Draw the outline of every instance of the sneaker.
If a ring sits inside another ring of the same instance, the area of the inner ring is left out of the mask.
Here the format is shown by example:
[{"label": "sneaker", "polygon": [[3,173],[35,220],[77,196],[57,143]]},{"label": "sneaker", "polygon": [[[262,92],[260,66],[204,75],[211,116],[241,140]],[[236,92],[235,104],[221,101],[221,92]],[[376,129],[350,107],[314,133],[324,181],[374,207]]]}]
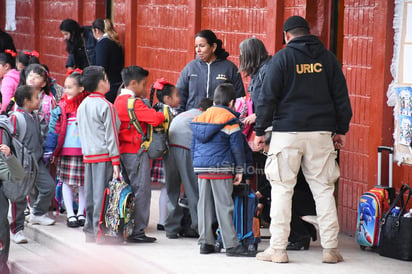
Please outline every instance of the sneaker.
[{"label": "sneaker", "polygon": [[238,246],[226,249],[226,256],[237,257],[253,257],[256,255],[254,254],[250,254],[246,248],[242,245],[238,245]]},{"label": "sneaker", "polygon": [[323,258],[322,262],[325,263],[336,263],[344,261],[342,256],[339,252],[337,248],[325,248],[323,251]]},{"label": "sneaker", "polygon": [[189,208],[189,203],[187,198],[185,197],[183,197],[179,199],[178,204],[180,207],[185,208]]},{"label": "sneaker", "polygon": [[23,232],[23,230],[18,231],[17,233],[13,235],[13,241],[17,244],[29,243],[28,242],[28,241]]},{"label": "sneaker", "polygon": [[258,260],[275,262],[278,263],[288,263],[288,257],[287,253],[285,249],[274,249],[270,247],[269,247],[263,252],[261,252],[256,255],[256,257]]},{"label": "sneaker", "polygon": [[213,245],[202,243],[200,247],[200,254],[208,254],[215,253],[215,246]]},{"label": "sneaker", "polygon": [[30,223],[34,225],[37,224],[46,226],[53,225],[55,222],[56,221],[50,218],[46,216],[48,215],[46,214],[38,216],[31,214],[30,217]]}]

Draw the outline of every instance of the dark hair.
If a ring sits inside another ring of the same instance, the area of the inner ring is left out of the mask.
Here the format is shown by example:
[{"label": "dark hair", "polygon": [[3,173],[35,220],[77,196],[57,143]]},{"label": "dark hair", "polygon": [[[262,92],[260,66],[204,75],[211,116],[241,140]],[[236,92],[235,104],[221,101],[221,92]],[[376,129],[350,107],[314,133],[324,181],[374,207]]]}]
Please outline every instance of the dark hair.
[{"label": "dark hair", "polygon": [[97,19],[93,21],[92,26],[93,29],[97,29],[104,33],[105,33],[105,27],[104,20],[100,18],[97,18]]},{"label": "dark hair", "polygon": [[206,111],[209,107],[213,106],[213,100],[209,98],[205,98],[201,100],[198,106],[198,108],[202,110],[202,111]]},{"label": "dark hair", "polygon": [[236,100],[236,92],[233,85],[229,83],[224,83],[217,86],[214,92],[214,96],[213,100],[216,105],[219,105],[228,106],[229,104],[232,100]]},{"label": "dark hair", "polygon": [[302,36],[310,34],[310,33],[309,29],[308,29],[304,27],[297,27],[299,28],[295,28],[287,31],[289,33],[294,36]]},{"label": "dark hair", "polygon": [[149,73],[149,72],[141,67],[135,65],[131,65],[133,66],[126,67],[122,69],[121,74],[122,80],[125,86],[127,87],[130,83],[133,80],[137,80],[135,81],[139,82],[143,79],[148,77]]},{"label": "dark hair", "polygon": [[212,31],[207,29],[203,29],[205,30],[202,30],[195,35],[195,38],[200,37],[206,39],[207,43],[212,47],[215,42],[217,46],[215,51],[214,53],[216,57],[216,58],[221,59],[228,59],[226,58],[230,55],[229,54],[222,46],[222,41],[216,37],[215,33]]},{"label": "dark hair", "polygon": [[82,81],[81,77],[82,79],[82,75],[78,72],[74,72],[72,73],[68,76],[66,77],[72,79],[73,79],[77,82],[76,83],[79,87],[83,87]]},{"label": "dark hair", "polygon": [[40,75],[44,80],[47,84],[41,89],[48,95],[50,95],[51,87],[50,88],[51,82],[51,80],[49,74],[47,70],[43,65],[39,64],[31,64],[26,67],[20,72],[20,77],[19,86],[27,85],[26,84],[26,80],[31,71],[32,72],[33,72]]},{"label": "dark hair", "polygon": [[167,96],[171,96],[172,94],[172,92],[175,88],[175,86],[171,84],[164,84],[163,89],[154,89],[154,83],[151,87],[150,92],[150,105],[153,105],[153,102],[154,94],[156,94],[156,96],[159,102],[164,104],[164,97]]},{"label": "dark hair", "polygon": [[87,66],[83,71],[81,75],[81,82],[86,91],[93,92],[95,92],[97,88],[99,83],[101,80],[105,80],[106,76],[104,68],[100,66]]},{"label": "dark hair", "polygon": [[25,67],[31,64],[40,64],[40,62],[38,58],[35,55],[34,56],[32,51],[24,50],[23,50],[19,52],[17,57],[17,61],[23,64],[24,68]]},{"label": "dark hair", "polygon": [[266,60],[270,58],[266,49],[262,41],[255,37],[251,37],[246,39],[240,43],[239,47],[240,51],[239,60],[239,72],[245,72],[246,76],[254,75],[257,71],[261,63]]},{"label": "dark hair", "polygon": [[71,19],[64,19],[60,25],[60,29],[61,31],[65,31],[70,33],[70,39],[66,41],[67,43],[66,50],[68,53],[72,53],[78,48],[83,48],[84,46],[82,35],[83,31],[83,29],[75,20]]},{"label": "dark hair", "polygon": [[26,85],[22,85],[17,88],[14,95],[14,100],[11,100],[9,104],[7,105],[6,112],[7,113],[11,111],[15,103],[20,107],[23,107],[24,103],[24,99],[28,99],[30,102],[34,91],[34,89],[32,86]]},{"label": "dark hair", "polygon": [[3,52],[4,53],[0,53],[0,64],[4,65],[9,64],[11,68],[11,69],[15,69],[16,67],[15,56],[14,58],[11,54]]}]

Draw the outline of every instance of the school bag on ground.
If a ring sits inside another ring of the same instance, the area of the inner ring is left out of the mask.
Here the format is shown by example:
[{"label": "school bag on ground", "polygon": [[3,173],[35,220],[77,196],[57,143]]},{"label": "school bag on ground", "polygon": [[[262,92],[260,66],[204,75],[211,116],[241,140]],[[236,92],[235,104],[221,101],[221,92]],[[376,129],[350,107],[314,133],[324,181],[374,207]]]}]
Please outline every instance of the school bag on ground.
[{"label": "school bag on ground", "polygon": [[115,243],[121,243],[126,240],[133,233],[134,223],[135,198],[130,185],[124,180],[113,179],[105,190],[103,200],[102,208],[99,223],[99,231],[97,237],[97,243],[106,243],[110,244]]},{"label": "school bag on ground", "polygon": [[[249,185],[245,183],[241,183],[241,184],[233,187],[233,192],[232,196],[234,201],[234,209],[233,220],[236,232],[240,243],[247,249],[249,253],[256,254],[259,241],[260,243],[260,227],[258,218],[256,215],[256,209],[258,200],[253,190]],[[218,230],[218,237],[215,244],[215,251],[220,252],[222,248],[224,248],[221,235],[220,230]]]},{"label": "school bag on ground", "polygon": [[[362,194],[359,200],[357,221],[355,238],[363,251],[366,247],[375,248],[379,246],[380,225],[380,220],[385,212],[389,209],[389,204],[394,198],[395,194],[395,190],[392,186],[392,175],[393,153],[393,147],[378,146],[378,184],[368,191]],[[389,152],[389,186],[381,186],[381,165],[382,151],[386,151],[385,150]]]},{"label": "school bag on ground", "polygon": [[[7,198],[13,201],[20,200],[28,195],[33,188],[33,187],[38,175],[38,164],[33,154],[27,147],[22,140],[25,135],[27,127],[25,119],[22,113],[14,112],[13,114],[16,118],[19,125],[19,130],[18,135],[13,135],[14,129],[9,116],[4,115],[0,115],[0,126],[8,136],[10,141],[10,148],[12,152],[21,163],[25,171],[25,175],[23,179],[19,181],[3,181],[3,191]],[[3,165],[2,159],[0,158],[1,165]]]},{"label": "school bag on ground", "polygon": [[[138,98],[130,97],[127,103],[128,109],[128,113],[130,120],[129,126],[133,125],[138,132],[142,137],[141,144],[141,148],[147,151],[149,159],[157,159],[162,158],[168,149],[168,132],[171,120],[171,116],[170,111],[168,106],[163,104],[158,104],[161,112],[164,114],[165,118],[164,122],[158,126],[154,127],[151,125],[147,124],[147,131],[146,136],[144,133],[136,116],[135,111],[135,104],[136,100],[142,100]],[[146,104],[144,100],[142,101]]]}]

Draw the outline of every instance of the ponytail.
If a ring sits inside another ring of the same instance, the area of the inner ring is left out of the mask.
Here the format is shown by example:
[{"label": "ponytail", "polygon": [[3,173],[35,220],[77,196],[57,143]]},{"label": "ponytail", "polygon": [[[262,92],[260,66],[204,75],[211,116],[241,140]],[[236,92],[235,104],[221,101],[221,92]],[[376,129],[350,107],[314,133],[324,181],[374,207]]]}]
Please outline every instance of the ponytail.
[{"label": "ponytail", "polygon": [[15,97],[12,97],[8,105],[7,106],[5,111],[7,115],[11,110],[12,110],[15,104]]}]

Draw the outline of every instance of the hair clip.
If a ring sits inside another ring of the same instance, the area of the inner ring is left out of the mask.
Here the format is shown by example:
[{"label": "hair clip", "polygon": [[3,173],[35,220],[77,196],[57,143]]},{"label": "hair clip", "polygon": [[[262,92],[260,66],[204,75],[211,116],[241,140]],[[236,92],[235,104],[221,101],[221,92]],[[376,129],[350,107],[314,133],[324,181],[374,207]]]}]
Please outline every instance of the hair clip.
[{"label": "hair clip", "polygon": [[17,53],[10,49],[6,49],[4,52],[9,54],[13,57],[16,57],[17,55]]},{"label": "hair clip", "polygon": [[15,97],[13,97],[10,99],[11,100],[9,101],[16,102],[15,99]]},{"label": "hair clip", "polygon": [[158,79],[157,79],[153,85],[153,88],[157,90],[162,90],[166,84],[173,85],[164,78],[163,77]]}]

